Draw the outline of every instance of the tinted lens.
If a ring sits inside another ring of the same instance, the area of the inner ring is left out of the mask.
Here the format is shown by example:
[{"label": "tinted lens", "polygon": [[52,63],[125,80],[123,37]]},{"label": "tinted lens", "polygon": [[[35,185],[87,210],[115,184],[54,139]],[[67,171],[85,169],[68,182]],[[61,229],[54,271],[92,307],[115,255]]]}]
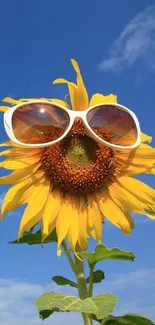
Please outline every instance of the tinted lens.
[{"label": "tinted lens", "polygon": [[17,140],[23,143],[30,144],[38,144],[50,142],[59,139],[63,135],[67,128],[69,124],[69,115],[65,111],[60,108],[56,106],[51,104],[37,103],[33,103],[24,105],[15,110],[13,114],[12,121],[13,131],[15,136]]},{"label": "tinted lens", "polygon": [[105,135],[106,135],[106,131],[110,136],[111,139],[112,137],[112,142],[118,145],[125,146],[131,146],[135,144],[137,139],[137,128],[134,120],[130,114],[122,109],[115,105],[101,105],[89,111],[87,115],[87,121],[89,125],[97,135],[99,135],[101,131],[105,131]]}]

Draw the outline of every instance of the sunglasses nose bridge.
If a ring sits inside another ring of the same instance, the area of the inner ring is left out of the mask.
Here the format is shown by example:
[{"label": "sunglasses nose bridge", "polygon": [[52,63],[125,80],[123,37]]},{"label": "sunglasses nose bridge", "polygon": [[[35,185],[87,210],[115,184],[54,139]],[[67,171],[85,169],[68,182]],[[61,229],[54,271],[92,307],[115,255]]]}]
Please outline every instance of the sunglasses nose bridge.
[{"label": "sunglasses nose bridge", "polygon": [[82,111],[71,111],[70,114],[71,112],[71,116],[70,116],[72,120],[73,123],[77,120],[81,119],[79,120],[83,121],[84,119],[84,112]]},{"label": "sunglasses nose bridge", "polygon": [[72,111],[71,114],[71,124],[72,126],[74,122],[75,124],[75,122],[80,120],[83,124],[83,125],[85,128],[88,135],[89,136],[93,138],[94,138],[94,136],[88,128],[86,121],[86,111]]}]

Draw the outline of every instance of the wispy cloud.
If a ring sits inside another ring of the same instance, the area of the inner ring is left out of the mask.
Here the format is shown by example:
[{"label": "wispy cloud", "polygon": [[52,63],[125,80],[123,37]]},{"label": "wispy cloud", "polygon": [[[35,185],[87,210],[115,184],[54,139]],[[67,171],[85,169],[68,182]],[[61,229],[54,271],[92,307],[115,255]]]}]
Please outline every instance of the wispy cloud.
[{"label": "wispy cloud", "polygon": [[110,290],[113,290],[111,289],[118,291],[127,289],[128,287],[132,288],[133,286],[137,288],[139,287],[144,288],[146,288],[147,286],[148,289],[154,287],[155,290],[155,268],[150,268],[152,269],[139,269],[132,272],[124,273],[121,272],[116,274],[111,274],[111,275],[107,281],[105,281],[105,283],[106,287]]},{"label": "wispy cloud", "polygon": [[151,319],[155,322],[155,302],[154,304],[155,298],[155,268],[145,268],[141,269],[138,269],[131,272],[122,272],[109,274],[109,276],[104,280],[103,287],[95,288],[95,294],[102,293],[104,287],[104,292],[112,292],[118,295],[119,299],[113,314],[116,315],[123,315],[127,313],[135,313],[140,314]]},{"label": "wispy cloud", "polygon": [[150,306],[145,307],[145,306],[142,307],[139,300],[135,299],[130,300],[132,301],[125,301],[127,302],[121,301],[121,303],[119,305],[115,314],[117,316],[133,312],[133,313],[141,315],[147,317],[153,321],[155,320],[155,305],[154,303]]},{"label": "wispy cloud", "polygon": [[[33,325],[43,325],[43,320],[39,319],[37,310],[34,304],[35,299],[42,294],[47,291],[52,291],[56,290],[56,286],[51,284],[45,286],[33,283],[29,283],[22,281],[18,281],[10,279],[0,279],[0,324],[7,325],[28,325],[26,324]],[[58,325],[70,325],[74,322],[75,325],[80,325],[80,315],[74,315],[74,313],[69,315],[64,313],[59,315],[55,313],[52,317],[53,324]],[[51,317],[45,321],[45,325],[51,325]],[[75,295],[69,287],[68,292],[73,295]],[[61,286],[59,291],[61,292]]]},{"label": "wispy cloud", "polygon": [[117,71],[121,71],[125,69],[131,68],[138,60],[143,60],[143,64],[145,64],[153,69],[155,68],[155,6],[148,6],[144,11],[137,14],[124,28],[124,29],[117,39],[114,42],[109,50],[108,57],[102,61],[99,65],[99,69],[107,72],[110,71],[114,72]]},{"label": "wispy cloud", "polygon": [[[25,281],[20,281],[9,279],[2,279],[0,281],[0,324],[7,325],[41,325],[44,323],[38,318],[38,314],[34,302],[37,297],[47,291],[57,291],[66,293],[70,295],[75,295],[74,289],[69,287],[61,287],[57,288],[54,284],[44,285],[40,285],[36,283],[29,283]],[[118,305],[116,307],[114,314],[117,315],[121,315],[130,312],[140,313],[155,320],[155,307],[147,301],[147,295],[143,294],[146,292],[146,287],[149,288],[150,297],[153,297],[155,286],[155,269],[144,269],[126,273],[111,274],[108,279],[105,280],[102,286],[96,286],[94,294],[98,294],[102,292],[115,292],[120,297]],[[45,325],[55,324],[56,325],[70,325],[74,323],[74,325],[82,325],[82,321],[81,316],[77,313],[54,313],[51,318],[44,321]],[[130,291],[132,291],[130,300],[127,300],[126,292],[128,292],[130,287]],[[140,287],[142,291],[144,293],[140,295]]]}]

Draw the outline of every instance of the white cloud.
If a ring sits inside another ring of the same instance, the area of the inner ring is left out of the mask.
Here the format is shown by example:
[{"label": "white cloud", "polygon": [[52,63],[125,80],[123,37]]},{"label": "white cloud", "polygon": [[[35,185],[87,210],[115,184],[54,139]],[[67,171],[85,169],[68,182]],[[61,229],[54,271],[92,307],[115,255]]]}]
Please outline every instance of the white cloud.
[{"label": "white cloud", "polygon": [[110,290],[115,289],[113,290],[121,291],[119,290],[124,290],[129,287],[136,286],[136,290],[140,286],[143,290],[146,286],[148,288],[150,287],[155,289],[155,268],[151,268],[153,269],[143,269],[132,271],[134,272],[124,273],[112,274],[109,278],[107,282],[105,282],[106,287]]},{"label": "white cloud", "polygon": [[[43,293],[48,291],[52,291],[56,290],[56,286],[52,285],[42,286],[42,285],[13,280],[11,279],[0,279],[0,324],[5,325],[25,325],[29,324],[30,325],[43,325],[43,324],[47,325],[51,324],[51,317],[43,322],[41,319],[39,319],[37,310],[34,304],[35,299]],[[52,317],[53,324],[58,325],[67,324],[72,324],[74,318],[74,324],[77,325],[80,323],[80,315],[70,314],[66,313],[60,314],[55,313]],[[73,289],[69,289],[70,293]]]},{"label": "white cloud", "polygon": [[[5,325],[48,325],[52,324],[59,325],[70,325],[74,323],[74,325],[82,325],[81,316],[77,313],[55,313],[49,318],[43,322],[38,318],[38,314],[34,302],[38,296],[47,291],[57,291],[67,293],[71,295],[75,294],[74,289],[67,287],[62,289],[62,287],[57,288],[55,285],[51,284],[45,286],[33,283],[29,283],[25,281],[20,281],[9,279],[0,279],[0,324]],[[139,313],[155,320],[155,307],[147,301],[148,297],[144,293],[146,289],[149,290],[149,297],[154,298],[155,280],[155,269],[146,269],[142,270],[127,273],[111,274],[104,282],[102,286],[96,286],[94,294],[97,294],[104,291],[118,293],[120,299],[114,313],[116,315],[121,315],[130,312]],[[132,300],[128,295],[129,287],[132,292]],[[139,293],[139,289],[142,289],[143,294]]]},{"label": "white cloud", "polygon": [[119,299],[113,314],[116,315],[123,315],[127,313],[135,313],[140,314],[151,319],[151,320],[155,321],[155,268],[149,269],[139,269],[131,272],[111,274],[104,280],[103,288],[96,289],[94,294],[102,293],[104,287],[104,292],[112,292],[118,295]]},{"label": "white cloud", "polygon": [[140,305],[140,301],[136,299],[132,299],[132,301],[129,301],[125,302],[121,301],[121,303],[119,303],[117,310],[115,314],[117,316],[118,314],[118,316],[123,314],[130,313],[134,311],[135,314],[138,314],[146,317],[152,320],[153,322],[155,319],[155,304],[150,305],[152,306],[142,307]]},{"label": "white cloud", "polygon": [[108,58],[104,59],[99,65],[99,70],[110,71],[120,71],[124,69],[130,68],[139,60],[143,60],[147,66],[149,66],[154,69],[155,67],[155,6],[148,6],[144,11],[137,14],[124,28],[124,29],[117,39],[114,41],[110,49],[109,48],[109,53]]}]

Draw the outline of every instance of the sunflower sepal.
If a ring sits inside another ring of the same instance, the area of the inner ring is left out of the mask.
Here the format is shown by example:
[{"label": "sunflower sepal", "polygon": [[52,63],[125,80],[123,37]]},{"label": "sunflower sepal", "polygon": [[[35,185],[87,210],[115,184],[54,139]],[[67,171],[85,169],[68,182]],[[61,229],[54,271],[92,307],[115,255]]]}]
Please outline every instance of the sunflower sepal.
[{"label": "sunflower sepal", "polygon": [[125,251],[121,249],[117,248],[109,248],[102,243],[97,245],[96,246],[95,251],[91,252],[80,252],[79,254],[82,258],[86,259],[89,265],[89,267],[93,267],[99,262],[102,260],[109,259],[115,260],[130,261],[134,261],[135,257],[135,255],[131,252]]},{"label": "sunflower sepal", "polygon": [[65,312],[74,311],[82,313],[87,313],[91,315],[93,314],[95,315],[97,319],[102,319],[108,317],[109,313],[111,313],[113,310],[118,299],[116,295],[108,293],[103,294],[94,296],[90,298],[90,297],[85,299],[81,299],[75,296],[68,296],[64,294],[60,293],[52,292],[48,292],[38,297],[35,303],[38,309],[39,313],[39,317],[43,320],[47,318],[53,314],[55,312]]}]

